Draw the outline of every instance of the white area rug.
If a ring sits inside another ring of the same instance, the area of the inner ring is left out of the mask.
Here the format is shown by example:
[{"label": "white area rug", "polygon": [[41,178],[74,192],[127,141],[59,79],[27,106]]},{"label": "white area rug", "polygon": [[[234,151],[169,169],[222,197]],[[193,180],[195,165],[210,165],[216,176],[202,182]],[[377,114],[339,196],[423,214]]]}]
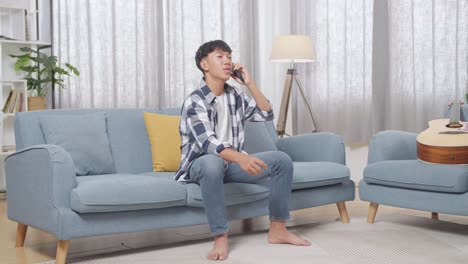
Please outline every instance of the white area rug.
[{"label": "white area rug", "polygon": [[[221,263],[251,264],[255,263],[284,264],[306,263],[311,264],[376,264],[396,263],[400,264],[457,263],[464,264],[468,263],[468,226],[447,222],[412,216],[396,215],[379,217],[374,225],[367,224],[364,218],[352,218],[350,224],[346,225],[337,221],[316,223],[290,228],[290,230],[307,238],[313,243],[311,247],[296,247],[288,245],[271,245],[266,242],[267,236],[267,231],[231,236],[229,258]],[[212,245],[211,240],[186,242],[162,247],[156,247],[125,251],[76,259],[71,259],[66,263],[87,264],[116,264],[127,263],[144,264],[148,263],[157,264],[184,264],[215,263],[204,258]],[[55,262],[44,262],[50,264]]]}]

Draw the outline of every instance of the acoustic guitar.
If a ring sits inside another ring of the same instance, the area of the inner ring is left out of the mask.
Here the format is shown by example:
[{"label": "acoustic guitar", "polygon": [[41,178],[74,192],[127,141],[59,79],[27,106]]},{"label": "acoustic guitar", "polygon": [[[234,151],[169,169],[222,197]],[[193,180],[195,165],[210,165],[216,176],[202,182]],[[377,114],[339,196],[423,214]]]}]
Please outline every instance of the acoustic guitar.
[{"label": "acoustic guitar", "polygon": [[455,102],[450,105],[451,109],[450,119],[440,119],[429,121],[429,128],[417,135],[417,155],[420,160],[431,163],[450,164],[468,164],[468,122],[461,124],[460,121],[460,108],[461,102]]}]

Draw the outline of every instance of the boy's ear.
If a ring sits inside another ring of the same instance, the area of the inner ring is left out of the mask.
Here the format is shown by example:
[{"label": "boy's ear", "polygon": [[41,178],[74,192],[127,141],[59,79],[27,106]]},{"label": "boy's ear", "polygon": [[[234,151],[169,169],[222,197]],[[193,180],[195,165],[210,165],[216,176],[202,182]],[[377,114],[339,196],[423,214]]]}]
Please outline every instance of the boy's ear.
[{"label": "boy's ear", "polygon": [[205,60],[202,60],[200,63],[200,64],[202,68],[202,69],[206,71],[207,69],[207,65]]}]

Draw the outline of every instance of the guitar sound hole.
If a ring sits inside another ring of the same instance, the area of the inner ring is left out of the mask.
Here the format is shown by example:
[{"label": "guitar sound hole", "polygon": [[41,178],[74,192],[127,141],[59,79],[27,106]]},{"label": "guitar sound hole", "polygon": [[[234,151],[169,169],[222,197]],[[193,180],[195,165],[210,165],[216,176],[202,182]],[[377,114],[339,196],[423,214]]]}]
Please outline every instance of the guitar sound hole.
[{"label": "guitar sound hole", "polygon": [[455,124],[447,124],[446,127],[449,128],[459,128],[463,126],[464,125],[457,123],[453,123]]}]

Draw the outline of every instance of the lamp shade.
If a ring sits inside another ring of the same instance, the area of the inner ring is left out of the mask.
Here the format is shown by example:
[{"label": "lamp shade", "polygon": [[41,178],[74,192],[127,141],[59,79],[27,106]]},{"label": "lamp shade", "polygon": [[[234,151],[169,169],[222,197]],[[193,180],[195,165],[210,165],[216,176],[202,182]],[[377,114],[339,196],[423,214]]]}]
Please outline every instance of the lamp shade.
[{"label": "lamp shade", "polygon": [[284,35],[275,37],[271,54],[270,60],[275,62],[298,63],[311,62],[315,61],[315,53],[309,36],[301,35]]}]

